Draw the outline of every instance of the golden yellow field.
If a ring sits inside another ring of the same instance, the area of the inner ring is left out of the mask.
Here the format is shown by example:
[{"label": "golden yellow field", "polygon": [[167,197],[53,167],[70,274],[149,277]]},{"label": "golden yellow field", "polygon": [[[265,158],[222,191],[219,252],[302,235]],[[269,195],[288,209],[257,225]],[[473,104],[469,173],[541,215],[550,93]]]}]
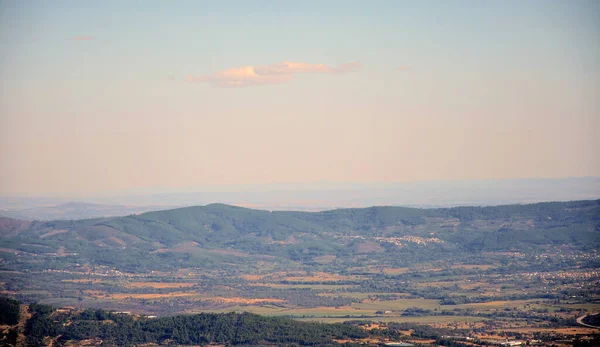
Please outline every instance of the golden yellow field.
[{"label": "golden yellow field", "polygon": [[123,293],[109,294],[108,297],[112,299],[117,299],[117,300],[129,298],[138,299],[156,299],[163,298],[184,297],[195,296],[199,294],[193,293],[186,293],[179,292],[175,293],[161,294],[156,293],[138,294],[127,293]]},{"label": "golden yellow field", "polygon": [[330,281],[335,281],[354,280],[362,278],[362,276],[346,276],[335,274],[323,272],[316,272],[311,275],[307,274],[301,275],[300,274],[296,275],[288,275],[283,277],[282,279],[287,281],[296,282],[307,282]]},{"label": "golden yellow field", "polygon": [[266,275],[241,275],[240,277],[248,281],[258,281],[263,279]]},{"label": "golden yellow field", "polygon": [[274,303],[280,303],[285,301],[281,299],[272,298],[268,298],[254,299],[238,297],[210,297],[206,300],[222,303],[244,304],[249,305],[255,304]]},{"label": "golden yellow field", "polygon": [[[249,283],[248,286],[262,286],[279,289],[305,289],[307,288],[319,290],[327,290],[346,289],[351,288],[356,286],[354,285],[348,285],[326,284],[291,284],[269,283],[262,283],[256,282],[258,283]],[[346,292],[340,292],[339,295],[344,295]]]},{"label": "golden yellow field", "polygon": [[190,287],[194,286],[194,283],[178,282],[131,282],[126,285],[126,287],[133,288],[146,288],[144,287],[153,288],[160,288],[158,289],[167,288],[181,288]]},{"label": "golden yellow field", "polygon": [[397,275],[406,273],[410,271],[408,268],[387,268],[383,269],[383,272],[388,275]]}]

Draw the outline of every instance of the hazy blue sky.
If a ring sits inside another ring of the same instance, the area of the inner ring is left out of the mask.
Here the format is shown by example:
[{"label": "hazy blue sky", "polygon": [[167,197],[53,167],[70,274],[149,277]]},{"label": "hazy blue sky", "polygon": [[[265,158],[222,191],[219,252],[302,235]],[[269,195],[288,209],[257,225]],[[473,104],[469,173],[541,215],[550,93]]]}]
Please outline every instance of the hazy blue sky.
[{"label": "hazy blue sky", "polygon": [[143,188],[298,182],[389,182],[583,176],[600,176],[600,1],[540,1],[127,1],[0,1],[0,194],[82,194]]}]

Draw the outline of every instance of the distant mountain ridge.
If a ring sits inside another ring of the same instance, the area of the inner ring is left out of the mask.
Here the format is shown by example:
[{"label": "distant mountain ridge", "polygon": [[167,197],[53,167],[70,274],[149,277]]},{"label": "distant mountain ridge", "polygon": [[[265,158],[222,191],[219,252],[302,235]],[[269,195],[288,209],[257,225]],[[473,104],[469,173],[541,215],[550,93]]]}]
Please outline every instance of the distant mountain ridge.
[{"label": "distant mountain ridge", "polygon": [[52,205],[26,207],[28,208],[16,208],[0,210],[0,216],[17,219],[30,220],[87,219],[92,218],[121,216],[135,214],[151,211],[165,209],[165,206],[145,206],[123,205],[112,205],[70,201],[65,203]]},{"label": "distant mountain ridge", "polygon": [[256,210],[222,204],[214,204],[151,212],[123,217],[27,222],[4,218],[0,218],[0,235],[4,250],[12,250],[25,256],[59,256],[61,261],[87,262],[125,268],[152,269],[157,267],[180,266],[181,262],[204,263],[218,262],[220,258],[238,261],[267,256],[277,260],[313,264],[318,257],[334,256],[341,261],[352,261],[361,254],[377,260],[386,256],[408,254],[412,257],[438,257],[455,252],[513,251],[534,250],[545,247],[565,245],[582,249],[598,249],[600,245],[600,199],[587,201],[555,202],[520,205],[426,209],[384,206],[378,207],[341,209],[317,212],[279,211]]},{"label": "distant mountain ridge", "polygon": [[[330,182],[242,185],[207,186],[116,191],[73,197],[64,196],[52,197],[0,197],[0,216],[20,219],[35,220],[78,219],[128,215],[179,207],[204,205],[217,202],[259,209],[284,211],[288,210],[311,211],[321,211],[339,208],[360,208],[374,206],[407,206],[425,208],[519,204],[527,204],[548,201],[568,201],[597,199],[600,195],[600,177],[573,177],[563,178],[433,181],[409,182],[372,182],[356,183]],[[69,201],[86,202],[92,205],[73,209]]]}]

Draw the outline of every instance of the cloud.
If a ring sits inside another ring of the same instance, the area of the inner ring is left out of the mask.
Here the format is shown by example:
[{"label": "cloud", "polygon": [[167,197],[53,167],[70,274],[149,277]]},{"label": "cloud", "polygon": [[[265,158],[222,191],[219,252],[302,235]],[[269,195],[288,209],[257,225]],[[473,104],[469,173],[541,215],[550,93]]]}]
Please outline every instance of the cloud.
[{"label": "cloud", "polygon": [[351,72],[361,67],[360,62],[351,62],[332,67],[322,64],[313,64],[301,62],[284,62],[265,66],[248,66],[221,71],[207,76],[196,76],[190,75],[186,77],[186,81],[191,82],[207,82],[214,86],[223,87],[243,87],[260,85],[285,83],[292,79],[295,74],[306,73],[324,73],[335,74]]},{"label": "cloud", "polygon": [[69,40],[78,41],[90,41],[95,39],[91,36],[75,36],[70,38],[69,39]]},{"label": "cloud", "polygon": [[412,68],[408,66],[404,65],[397,68],[398,72],[399,71],[405,72],[403,71],[408,71],[412,70]]}]

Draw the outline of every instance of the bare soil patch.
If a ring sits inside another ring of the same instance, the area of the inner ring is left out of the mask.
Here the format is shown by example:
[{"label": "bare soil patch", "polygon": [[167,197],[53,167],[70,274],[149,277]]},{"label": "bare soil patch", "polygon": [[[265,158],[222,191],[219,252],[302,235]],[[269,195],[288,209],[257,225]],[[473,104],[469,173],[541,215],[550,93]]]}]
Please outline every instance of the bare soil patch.
[{"label": "bare soil patch", "polygon": [[160,288],[158,289],[165,288],[183,288],[190,287],[194,286],[194,283],[180,282],[134,282],[127,284],[126,287],[135,288]]}]

